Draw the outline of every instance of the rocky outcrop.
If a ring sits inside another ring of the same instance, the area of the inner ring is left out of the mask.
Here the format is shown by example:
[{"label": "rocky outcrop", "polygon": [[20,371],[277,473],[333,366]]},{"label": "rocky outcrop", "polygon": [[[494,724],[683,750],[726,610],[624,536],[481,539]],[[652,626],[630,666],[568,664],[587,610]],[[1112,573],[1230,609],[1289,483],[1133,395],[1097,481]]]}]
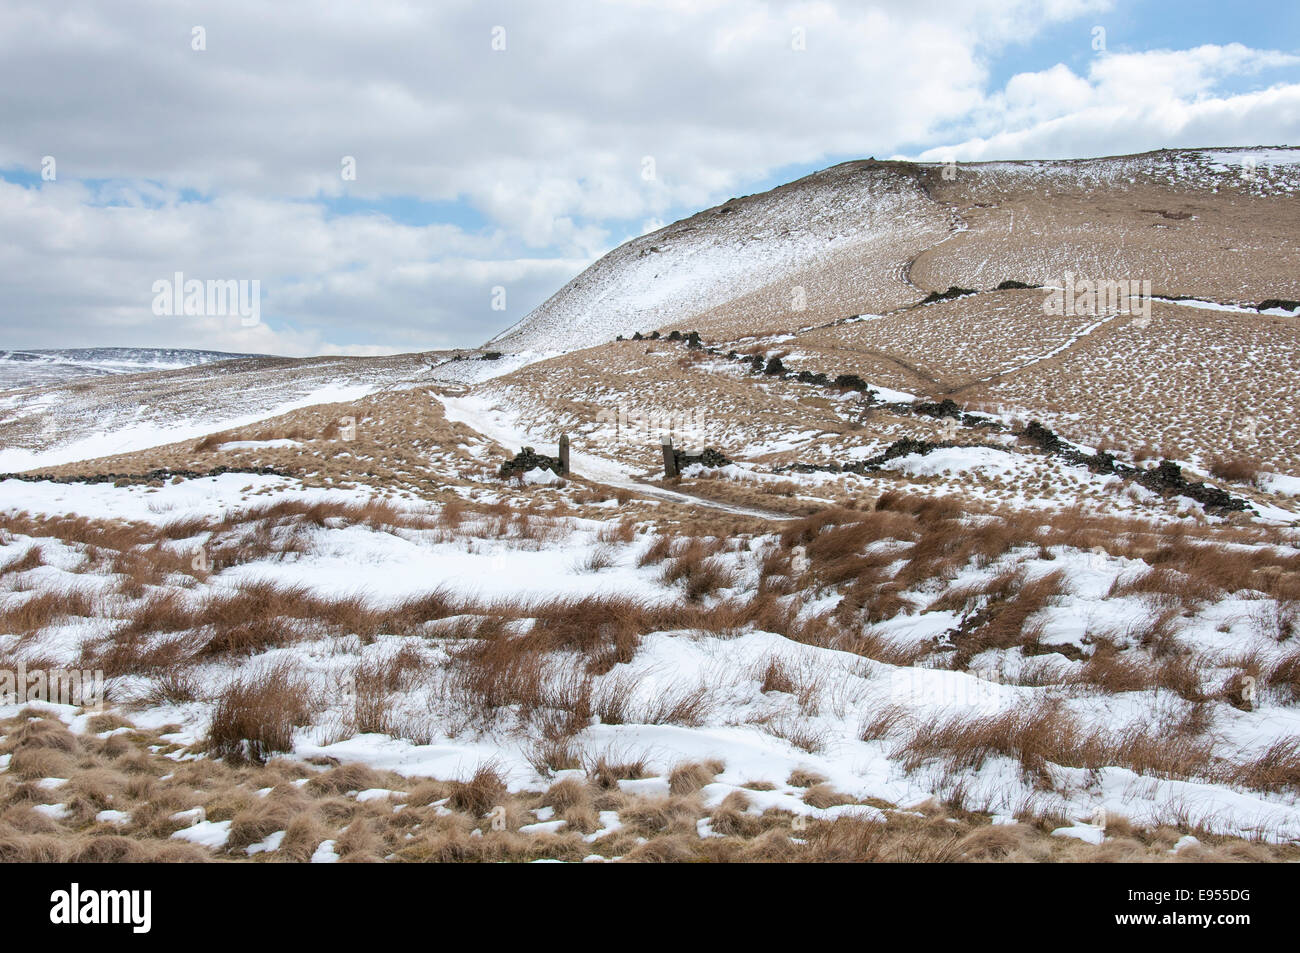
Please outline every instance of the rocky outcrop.
[{"label": "rocky outcrop", "polygon": [[950,418],[956,420],[961,420],[962,416],[961,408],[952,400],[947,398],[940,402],[917,402],[912,405],[912,411],[916,414],[937,418]]},{"label": "rocky outcrop", "polygon": [[1117,475],[1131,479],[1150,490],[1163,495],[1178,495],[1194,500],[1213,512],[1239,512],[1250,508],[1246,501],[1205,483],[1189,481],[1182,473],[1181,467],[1172,461],[1164,460],[1155,469],[1146,469],[1121,463],[1112,455],[1103,451],[1089,455],[1069,445],[1049,429],[1036,421],[1031,421],[1021,433],[1021,437],[1048,453],[1062,458],[1073,464],[1086,466],[1094,472]]},{"label": "rocky outcrop", "polygon": [[1235,497],[1223,490],[1201,482],[1189,482],[1183,474],[1180,465],[1165,459],[1154,470],[1140,470],[1135,477],[1136,481],[1155,492],[1184,496],[1202,504],[1209,511],[1243,511],[1249,507],[1246,501]]},{"label": "rocky outcrop", "polygon": [[560,476],[564,476],[564,469],[560,458],[539,454],[531,447],[524,447],[515,457],[508,461],[502,463],[498,473],[501,478],[508,478],[515,474],[522,474],[534,469],[544,469],[549,470]]},{"label": "rocky outcrop", "polygon": [[711,448],[705,448],[699,453],[693,453],[677,448],[672,448],[676,469],[680,473],[685,468],[697,463],[709,468],[716,468],[729,465],[731,461],[718,450]]},{"label": "rocky outcrop", "polygon": [[932,292],[919,302],[920,306],[940,301],[978,293],[976,290],[963,288],[956,286],[950,286],[946,292]]},{"label": "rocky outcrop", "polygon": [[834,462],[827,464],[794,464],[774,468],[773,472],[796,472],[805,473],[818,472],[863,474],[879,470],[886,463],[896,458],[913,454],[923,455],[944,447],[957,446],[953,443],[918,440],[905,437],[892,443],[882,452],[865,460],[842,462]]}]

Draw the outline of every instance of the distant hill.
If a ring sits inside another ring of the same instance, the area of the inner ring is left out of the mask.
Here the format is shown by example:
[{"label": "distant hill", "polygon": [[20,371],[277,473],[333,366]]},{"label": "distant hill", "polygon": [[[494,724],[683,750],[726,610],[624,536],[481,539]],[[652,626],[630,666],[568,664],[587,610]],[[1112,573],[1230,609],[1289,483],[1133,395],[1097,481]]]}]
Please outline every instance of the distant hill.
[{"label": "distant hill", "polygon": [[259,356],[215,351],[168,348],[99,347],[95,348],[23,349],[0,350],[0,389],[5,390],[66,381],[76,378],[137,373],[147,371],[176,369],[226,360]]}]

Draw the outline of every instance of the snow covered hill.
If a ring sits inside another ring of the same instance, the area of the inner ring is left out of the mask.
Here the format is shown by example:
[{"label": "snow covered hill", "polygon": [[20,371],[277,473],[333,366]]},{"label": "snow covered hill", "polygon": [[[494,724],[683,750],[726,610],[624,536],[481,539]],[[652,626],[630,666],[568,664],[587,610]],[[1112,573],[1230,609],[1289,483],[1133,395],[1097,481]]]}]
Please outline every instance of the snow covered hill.
[{"label": "snow covered hill", "polygon": [[926,198],[911,166],[869,161],[846,163],[761,194],[735,199],[622,245],[588,268],[522,321],[488,344],[501,351],[564,351],[612,340],[618,335],[679,324],[736,299],[776,284],[782,286],[779,297],[787,313],[805,310],[809,290],[796,277],[808,268],[827,269],[849,257],[864,265],[853,289],[864,284],[883,297],[908,299],[915,296],[898,274],[900,266],[915,252],[949,235],[950,220],[945,211]]},{"label": "snow covered hill", "polygon": [[[952,284],[979,288],[1044,270],[1059,274],[1058,262],[1074,262],[1120,276],[1144,275],[1167,279],[1157,293],[1241,297],[1257,291],[1241,285],[1242,273],[1256,277],[1261,296],[1287,294],[1295,252],[1272,241],[1274,218],[1292,215],[1300,188],[1300,148],[1172,150],[1102,159],[955,164],[861,161],[844,163],[760,194],[735,199],[626,243],[596,262],[514,326],[484,345],[503,359],[442,368],[447,377],[470,382],[494,377],[537,360],[653,329],[698,328],[708,337],[736,339],[754,333],[796,330],[860,313],[881,313],[911,304]],[[1243,267],[1241,256],[1258,259],[1258,248],[1228,247],[1205,260],[1205,243],[1223,244],[1248,220],[1258,221],[1257,238],[1273,247],[1276,266]],[[1093,246],[1109,242],[1105,255]]]},{"label": "snow covered hill", "polygon": [[259,357],[197,363],[138,376],[101,374],[74,382],[53,381],[44,386],[0,394],[0,472],[14,472],[155,447],[278,416],[305,407],[356,400],[375,391],[413,386],[428,369],[419,355],[373,358],[316,358],[298,359]]},{"label": "snow covered hill", "polygon": [[168,348],[145,348],[102,347],[98,348],[18,349],[0,351],[0,390],[15,389],[71,380],[84,377],[128,374],[156,370],[168,370],[252,356],[225,352]]}]

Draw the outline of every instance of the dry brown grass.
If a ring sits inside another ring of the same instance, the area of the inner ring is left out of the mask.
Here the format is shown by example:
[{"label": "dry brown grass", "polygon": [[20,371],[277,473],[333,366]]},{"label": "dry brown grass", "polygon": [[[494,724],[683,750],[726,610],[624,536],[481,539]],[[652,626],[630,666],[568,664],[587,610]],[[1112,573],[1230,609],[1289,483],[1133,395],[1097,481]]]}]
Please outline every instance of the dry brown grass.
[{"label": "dry brown grass", "polygon": [[[1119,692],[1164,687],[1199,705],[1197,718],[1206,718],[1210,662],[1186,650],[1178,638],[1183,613],[1235,591],[1274,596],[1295,591],[1300,558],[1254,527],[1201,527],[1176,530],[1094,518],[1077,511],[1049,516],[972,516],[948,501],[885,493],[873,510],[833,508],[784,525],[780,544],[758,554],[761,584],[754,593],[724,593],[737,580],[724,566],[723,539],[690,537],[677,525],[649,541],[642,565],[662,565],[665,583],[680,586],[680,602],[664,604],[612,597],[476,603],[437,591],[397,606],[378,606],[359,595],[324,595],[299,587],[255,585],[231,589],[153,589],[166,574],[186,571],[153,531],[143,537],[128,528],[65,524],[62,531],[128,547],[97,564],[115,566],[138,597],[109,601],[125,626],[86,656],[114,673],[153,675],[155,699],[192,700],[198,695],[189,665],[205,658],[235,661],[309,637],[356,635],[364,644],[383,634],[452,638],[452,697],[487,721],[509,711],[537,730],[539,771],[581,767],[585,755],[571,740],[597,716],[603,723],[702,724],[713,703],[705,687],[681,687],[638,707],[611,671],[635,657],[641,638],[651,631],[697,630],[723,636],[757,627],[811,645],[840,648],[894,664],[914,664],[933,647],[884,639],[868,623],[925,606],[964,614],[971,623],[957,636],[959,665],[988,648],[1041,651],[1034,617],[1064,590],[1061,573],[1030,577],[1012,568],[969,588],[941,589],[957,572],[985,566],[1018,548],[1045,559],[1048,546],[1090,543],[1110,553],[1144,559],[1151,569],[1126,576],[1111,594],[1151,602],[1151,617],[1112,643],[1103,636],[1070,685]],[[1294,751],[1271,751],[1254,766],[1225,767],[1214,760],[1203,732],[1184,727],[1155,741],[1130,731],[1090,732],[1051,712],[1020,713],[977,726],[956,722],[908,732],[902,713],[884,710],[864,718],[862,738],[898,742],[894,753],[910,768],[936,761],[956,772],[1004,755],[1041,780],[1047,763],[1093,768],[1116,764],[1153,776],[1224,779],[1270,791],[1294,786]],[[452,529],[527,542],[545,540],[549,518],[503,508],[461,507],[435,517],[378,506],[344,513],[328,507],[262,507],[222,521],[230,560],[269,553],[268,528],[362,522],[375,531]],[[378,859],[390,854],[516,858],[540,849],[500,840],[489,850],[448,829],[414,847],[389,839],[384,826],[347,803],[347,788],[314,808],[315,826],[300,822],[296,852],[319,830],[332,834],[346,860]],[[271,702],[261,705],[250,675],[220,692],[209,749],[233,761],[268,762],[310,713],[272,680]],[[413,649],[361,665],[349,730],[398,732],[390,711],[393,693],[409,690],[421,673],[421,653]],[[658,815],[654,849],[640,850],[637,859],[723,857],[732,847],[695,845],[693,822],[704,815],[679,804],[644,810],[646,829]],[[735,851],[800,852],[735,803],[714,813],[715,830],[747,843]],[[793,694],[804,713],[818,709],[825,687],[772,657],[755,672],[762,691]],[[253,842],[298,821],[292,810],[248,803],[230,805],[240,841]],[[81,753],[29,749],[10,766],[15,778],[37,779],[68,770]],[[828,739],[800,717],[771,718],[762,728],[807,751],[820,751]],[[1261,600],[1257,625],[1281,643],[1294,636],[1294,601]],[[1251,670],[1267,687],[1297,695],[1299,663],[1265,657]],[[597,787],[557,811],[577,833],[596,827]],[[85,782],[68,802],[75,817],[94,819],[94,807],[120,788]],[[606,523],[600,546],[618,547],[635,538],[636,523],[629,518]],[[806,599],[832,589],[845,596],[838,610],[815,616],[801,611]],[[953,849],[913,833],[917,844],[889,847],[892,856]],[[162,535],[179,539],[212,528],[203,520],[168,524]],[[689,798],[699,787],[683,767],[670,782],[674,797]],[[973,857],[1014,854],[1012,847],[971,843],[962,848]],[[840,803],[829,789],[805,794],[810,805]],[[546,847],[566,855],[586,848],[560,837]],[[792,548],[802,546],[810,564],[806,572],[793,568]],[[245,540],[239,519],[252,519],[261,528]],[[42,824],[16,812],[11,826]],[[510,800],[511,825],[520,826],[519,806]],[[552,664],[568,652],[577,658],[571,667]],[[14,564],[35,562],[33,546]],[[624,842],[619,849],[629,857],[640,848]],[[626,768],[607,767],[604,782]]]},{"label": "dry brown grass", "polygon": [[734,574],[712,555],[716,547],[698,539],[692,539],[686,546],[677,551],[667,563],[660,579],[666,585],[682,584],[688,600],[699,601],[735,584]]},{"label": "dry brown grass", "polygon": [[1240,766],[1236,771],[1233,780],[1249,788],[1271,791],[1287,790],[1294,791],[1300,788],[1300,738],[1290,737],[1275,741],[1253,761]]},{"label": "dry brown grass", "polygon": [[770,692],[794,693],[797,687],[795,680],[781,660],[773,656],[758,666],[757,679],[760,684],[760,691],[766,694]]},{"label": "dry brown grass", "polygon": [[[334,765],[325,770],[276,758],[265,762],[175,761],[155,733],[140,731],[104,739],[74,736],[55,720],[28,713],[0,724],[7,753],[39,751],[60,755],[68,783],[51,793],[0,774],[0,860],[48,862],[208,861],[305,862],[325,840],[348,862],[525,862],[544,858],[577,862],[591,855],[630,862],[736,862],[1240,860],[1294,860],[1296,847],[1255,844],[1215,835],[1187,823],[1140,829],[1117,817],[1107,828],[1107,842],[1098,848],[1047,836],[1063,818],[1024,816],[1022,825],[994,827],[980,811],[934,804],[917,814],[884,805],[886,820],[808,818],[804,829],[793,833],[791,814],[780,811],[753,812],[744,791],[734,791],[709,811],[698,794],[723,765],[686,762],[669,772],[669,797],[634,796],[618,791],[617,780],[646,776],[645,763],[608,753],[587,763],[586,777],[570,776],[543,791],[510,793],[489,764],[464,781],[409,779],[354,764]],[[210,850],[169,838],[189,823],[170,816],[197,807],[211,820],[230,820],[230,835],[224,847]],[[814,810],[851,801],[814,773],[800,770],[787,779]],[[1274,751],[1261,761],[1259,783],[1282,788],[1293,783],[1294,750]],[[567,824],[558,834],[523,834],[518,830],[546,806]],[[598,811],[615,811],[624,828],[588,844],[580,838],[599,829]],[[368,788],[391,788],[404,810],[394,812],[392,800],[357,802],[355,792]],[[70,809],[63,821],[44,817],[30,808],[52,797]],[[94,812],[112,807],[129,817],[123,827],[93,824]],[[249,857],[246,847],[284,831],[280,849]],[[1195,854],[1169,851],[1183,833],[1195,833],[1203,842]],[[695,828],[705,818],[717,837],[700,839]]]},{"label": "dry brown grass", "polygon": [[985,606],[964,620],[953,640],[958,647],[952,662],[954,667],[965,668],[974,657],[988,649],[1005,649],[1017,645],[1034,645],[1037,641],[1037,630],[1028,625],[1030,619],[1049,605],[1050,601],[1064,592],[1065,574],[1057,571],[1031,580],[1016,576],[995,578],[983,594],[990,600]]},{"label": "dry brown grass", "polygon": [[929,761],[939,761],[950,771],[979,770],[988,758],[998,755],[1016,760],[1025,774],[1046,780],[1045,767],[1049,763],[1092,770],[1111,765],[1127,767],[1140,774],[1179,779],[1214,779],[1219,772],[1212,761],[1212,743],[1183,733],[1152,734],[1147,726],[1135,726],[1115,731],[1083,730],[1054,703],[1047,702],[1032,706],[1008,710],[991,717],[954,716],[942,721],[917,725],[908,738],[897,745],[891,756],[901,759],[905,770],[913,771]]},{"label": "dry brown grass", "polygon": [[307,687],[293,667],[285,663],[277,663],[235,678],[217,694],[206,742],[208,749],[217,756],[238,762],[244,760],[263,763],[274,753],[292,751],[293,728],[309,723],[311,708]]},{"label": "dry brown grass", "polygon": [[22,573],[45,565],[43,554],[39,545],[30,545],[22,554],[6,561],[0,568],[0,578],[13,574]]},{"label": "dry brown grass", "polygon": [[638,568],[661,563],[669,556],[674,544],[674,539],[670,534],[657,535],[651,544],[638,558],[637,562]]},{"label": "dry brown grass", "polygon": [[30,594],[10,594],[3,597],[3,606],[0,610],[0,631],[22,635],[30,635],[61,620],[77,617],[89,617],[95,614],[95,600],[82,590],[74,586],[66,585],[58,587],[48,587]]},{"label": "dry brown grass", "polygon": [[870,742],[883,740],[891,736],[907,722],[907,711],[902,705],[890,704],[864,716],[859,734],[861,740]]},{"label": "dry brown grass", "polygon": [[1206,465],[1209,472],[1214,476],[1225,481],[1255,485],[1262,471],[1262,462],[1256,458],[1245,456],[1232,456],[1216,455],[1208,460]]},{"label": "dry brown grass", "polygon": [[724,769],[725,765],[720,762],[686,762],[674,766],[669,774],[670,794],[675,795],[687,795],[695,793],[708,784]]},{"label": "dry brown grass", "polygon": [[492,765],[481,765],[467,782],[452,782],[449,805],[452,809],[464,811],[475,817],[482,817],[501,804],[506,794],[506,786]]}]

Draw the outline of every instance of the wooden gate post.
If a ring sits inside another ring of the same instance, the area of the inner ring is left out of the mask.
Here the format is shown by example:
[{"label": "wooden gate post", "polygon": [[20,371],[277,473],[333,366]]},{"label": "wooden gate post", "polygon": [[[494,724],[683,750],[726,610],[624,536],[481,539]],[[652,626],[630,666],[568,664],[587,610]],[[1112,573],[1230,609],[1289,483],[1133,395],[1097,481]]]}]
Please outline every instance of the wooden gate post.
[{"label": "wooden gate post", "polygon": [[560,466],[560,475],[568,475],[570,471],[569,450],[569,438],[566,432],[560,436],[558,454]]},{"label": "wooden gate post", "polygon": [[678,476],[675,456],[672,445],[670,436],[666,434],[662,436],[662,446],[664,462],[665,476],[669,478]]}]

